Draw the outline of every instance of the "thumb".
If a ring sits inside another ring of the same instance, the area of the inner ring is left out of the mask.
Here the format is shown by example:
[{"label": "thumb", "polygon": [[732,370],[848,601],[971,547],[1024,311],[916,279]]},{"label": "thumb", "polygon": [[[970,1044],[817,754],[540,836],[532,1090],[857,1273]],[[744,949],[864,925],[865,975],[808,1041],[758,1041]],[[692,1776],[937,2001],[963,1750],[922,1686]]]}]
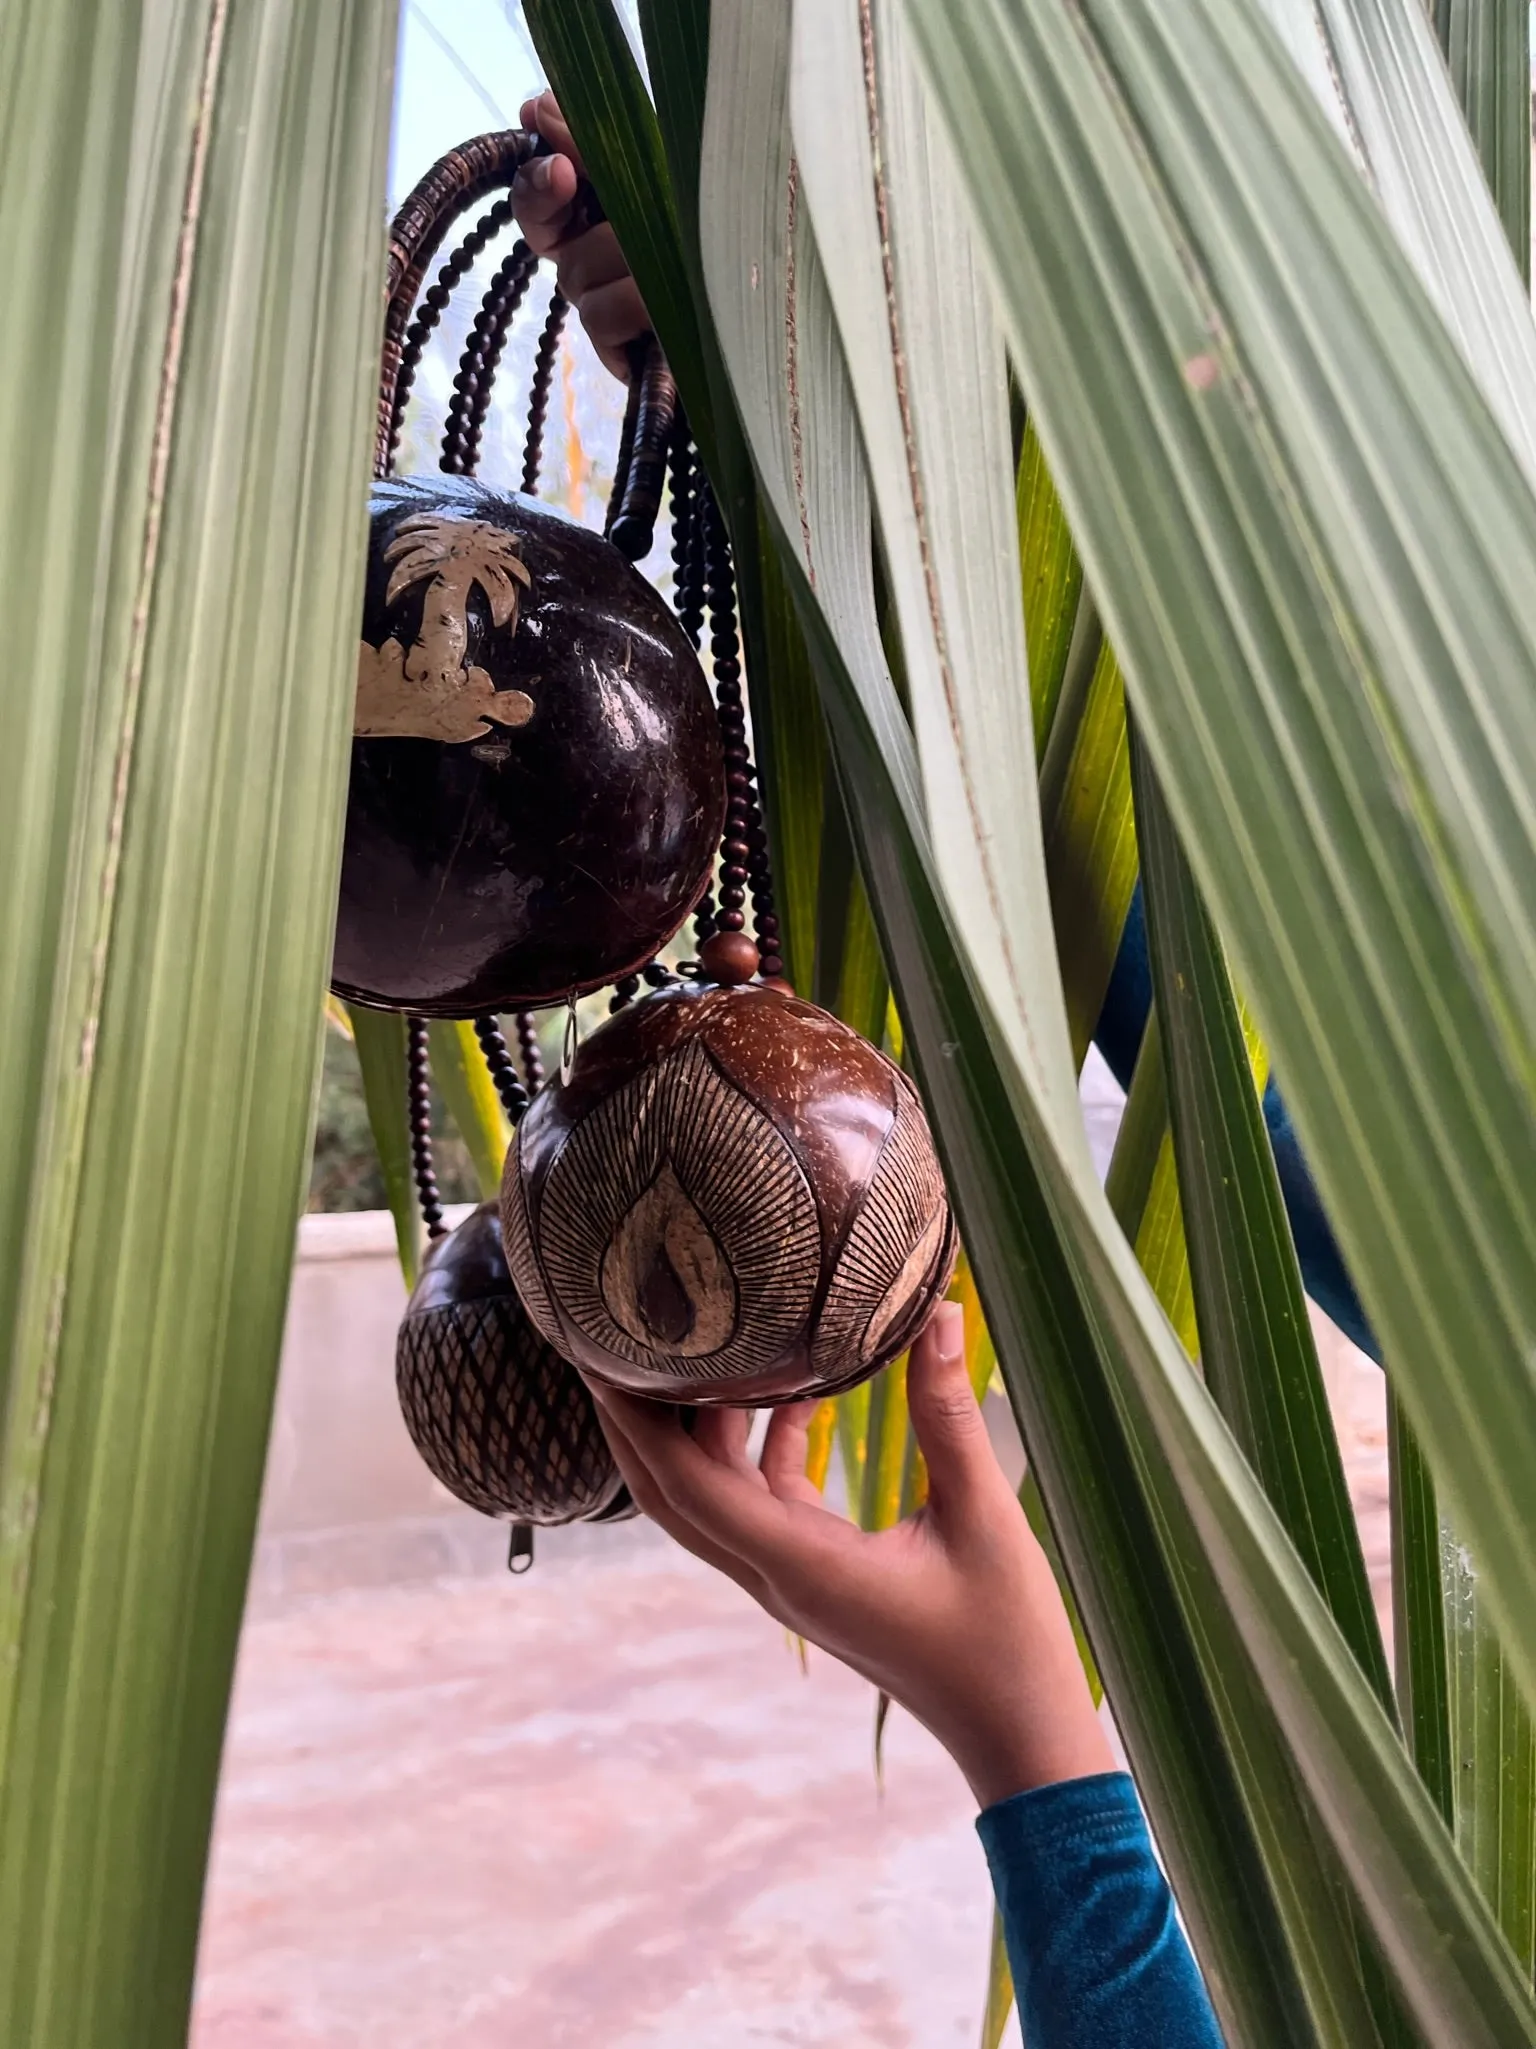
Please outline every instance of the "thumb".
[{"label": "thumb", "polygon": [[522,113],[522,126],[533,128],[554,151],[571,159],[579,172],[584,175],[584,165],[554,93],[546,89],[525,104]]},{"label": "thumb", "polygon": [[928,1468],[930,1502],[941,1517],[978,1493],[990,1495],[1000,1483],[1007,1490],[982,1414],[970,1384],[964,1354],[964,1320],[961,1305],[943,1301],[912,1348],[908,1371],[908,1401],[914,1431]]}]

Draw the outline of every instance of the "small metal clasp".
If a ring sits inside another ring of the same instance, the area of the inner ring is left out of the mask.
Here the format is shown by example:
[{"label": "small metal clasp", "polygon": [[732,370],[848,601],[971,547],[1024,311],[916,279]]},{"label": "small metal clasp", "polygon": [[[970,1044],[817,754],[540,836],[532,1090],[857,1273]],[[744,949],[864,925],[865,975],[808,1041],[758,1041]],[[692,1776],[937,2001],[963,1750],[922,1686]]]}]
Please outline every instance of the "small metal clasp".
[{"label": "small metal clasp", "polygon": [[575,1058],[579,1043],[579,1029],[575,991],[569,994],[560,1065],[560,1078],[563,1086],[568,1086],[571,1080]]}]

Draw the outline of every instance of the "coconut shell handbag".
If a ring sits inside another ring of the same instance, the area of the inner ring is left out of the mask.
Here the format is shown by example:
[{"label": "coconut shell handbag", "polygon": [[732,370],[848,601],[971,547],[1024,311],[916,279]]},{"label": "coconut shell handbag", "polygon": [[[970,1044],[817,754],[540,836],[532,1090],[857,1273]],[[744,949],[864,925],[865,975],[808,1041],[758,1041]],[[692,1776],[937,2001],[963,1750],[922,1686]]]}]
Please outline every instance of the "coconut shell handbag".
[{"label": "coconut shell handbag", "polygon": [[[508,328],[540,271],[525,242],[512,240],[468,325],[435,476],[393,476],[411,382],[457,287],[511,227],[510,183],[540,141],[512,130],[478,138],[440,160],[405,201],[392,230],[370,538],[332,987],[349,1001],[406,1015],[414,1175],[430,1246],[397,1341],[397,1384],[406,1427],[434,1475],[465,1503],[513,1524],[512,1564],[530,1561],[532,1528],[633,1513],[582,1376],[687,1408],[785,1402],[842,1391],[876,1372],[906,1348],[951,1275],[957,1242],[939,1166],[917,1091],[890,1059],[784,982],[768,845],[748,738],[730,542],[654,337],[636,345],[605,533],[590,532],[538,500],[545,421],[567,307],[552,293],[533,365],[520,492],[494,492],[474,477]],[[469,1019],[514,1130],[500,1199],[447,1232],[432,1158],[427,1018]],[[665,501],[670,511],[673,605],[638,572]],[[532,1012],[567,1008],[567,1058],[545,1079]],[[575,998],[612,987],[611,1016],[577,1047]],[[485,206],[428,283],[429,270],[461,218]],[[695,961],[660,961],[690,920]]]}]

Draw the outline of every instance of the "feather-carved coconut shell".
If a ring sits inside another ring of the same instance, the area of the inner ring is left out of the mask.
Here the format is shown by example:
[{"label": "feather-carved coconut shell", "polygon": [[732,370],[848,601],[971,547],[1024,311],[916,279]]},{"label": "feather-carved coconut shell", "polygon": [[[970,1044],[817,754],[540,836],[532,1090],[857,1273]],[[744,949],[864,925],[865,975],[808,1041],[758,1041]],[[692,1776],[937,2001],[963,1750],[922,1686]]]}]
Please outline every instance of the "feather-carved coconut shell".
[{"label": "feather-carved coconut shell", "polygon": [[506,1268],[496,1205],[484,1204],[429,1252],[397,1339],[397,1389],[407,1430],[430,1471],[456,1497],[485,1514],[548,1527],[580,1520],[616,1520],[634,1511],[603,1434],[594,1404],[576,1371],[536,1332],[518,1300]]},{"label": "feather-carved coconut shell", "polygon": [[525,1117],[506,1167],[502,1199],[506,1257],[529,1317],[548,1340],[593,1375],[637,1394],[696,1405],[772,1403],[835,1392],[868,1377],[906,1348],[950,1278],[957,1246],[951,1214],[922,1106],[909,1080],[884,1056],[832,1016],[772,986],[668,990],[620,1012],[581,1046],[568,1084],[548,1084]]}]

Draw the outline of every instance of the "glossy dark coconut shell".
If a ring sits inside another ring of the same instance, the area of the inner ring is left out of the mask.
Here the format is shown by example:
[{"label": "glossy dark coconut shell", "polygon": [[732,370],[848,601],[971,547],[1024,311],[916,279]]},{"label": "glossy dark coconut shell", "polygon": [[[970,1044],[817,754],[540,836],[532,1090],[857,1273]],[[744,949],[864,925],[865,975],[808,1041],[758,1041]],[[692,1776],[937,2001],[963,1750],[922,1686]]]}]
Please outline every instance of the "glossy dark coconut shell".
[{"label": "glossy dark coconut shell", "polygon": [[[473,522],[508,533],[516,564],[481,585],[460,572],[461,641],[447,643],[493,712],[483,719],[457,697],[459,738],[360,737],[353,744],[332,985],[350,1001],[457,1018],[544,1004],[599,987],[645,964],[683,923],[709,878],[723,820],[724,778],[717,722],[700,662],[662,598],[605,540],[525,497],[496,494],[465,478],[433,477],[375,484],[359,679],[364,683],[393,655],[397,702],[410,698],[398,668],[427,646],[423,616],[437,603],[428,550],[412,540]],[[359,723],[366,723],[368,689],[359,688]]]},{"label": "glossy dark coconut shell", "polygon": [[951,1277],[957,1240],[922,1106],[910,1082],[883,1055],[830,1015],[776,988],[760,985],[669,990],[619,1012],[579,1049],[569,1084],[549,1083],[523,1119],[502,1187],[504,1242],[517,1288],[536,1327],[586,1372],[634,1393],[694,1405],[762,1405],[839,1391],[871,1375],[906,1348]]},{"label": "glossy dark coconut shell", "polygon": [[486,1203],[430,1250],[397,1339],[397,1390],[406,1427],[429,1470],[458,1498],[484,1514],[549,1527],[581,1520],[615,1521],[635,1512],[602,1433],[594,1404],[575,1370],[539,1337],[522,1308],[507,1272],[496,1206]]}]

